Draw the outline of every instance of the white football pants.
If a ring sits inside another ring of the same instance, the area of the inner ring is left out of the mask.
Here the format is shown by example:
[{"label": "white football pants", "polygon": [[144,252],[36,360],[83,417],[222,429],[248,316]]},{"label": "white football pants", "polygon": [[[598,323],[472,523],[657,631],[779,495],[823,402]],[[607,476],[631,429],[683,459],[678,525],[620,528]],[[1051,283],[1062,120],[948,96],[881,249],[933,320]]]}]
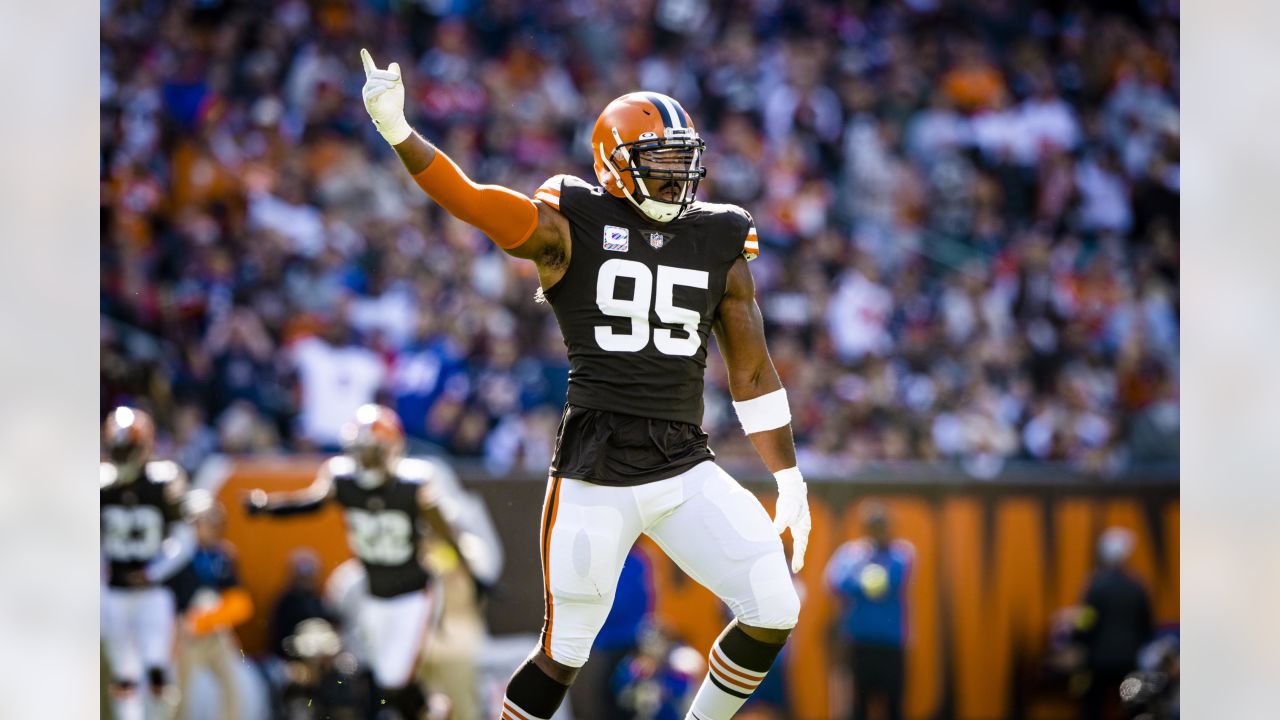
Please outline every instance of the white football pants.
[{"label": "white football pants", "polygon": [[715,463],[708,460],[673,478],[633,487],[610,487],[567,478],[550,477],[543,510],[540,552],[542,557],[547,608],[541,650],[557,662],[574,668],[584,665],[595,637],[611,609],[619,574],[628,552],[641,533],[650,536],[683,571],[722,599],[741,623],[759,628],[790,629],[796,623],[800,606],[786,561],[782,544],[763,505]]},{"label": "white football pants", "polygon": [[379,687],[393,689],[407,686],[411,682],[434,620],[435,606],[433,590],[428,589],[420,592],[410,592],[391,598],[368,596],[361,599],[357,619],[358,629],[375,682]]},{"label": "white football pants", "polygon": [[103,587],[101,593],[101,632],[113,680],[132,681],[144,692],[147,682],[146,671],[151,668],[169,669],[172,654],[175,622],[175,606],[173,594],[168,588],[155,586],[135,589]]}]

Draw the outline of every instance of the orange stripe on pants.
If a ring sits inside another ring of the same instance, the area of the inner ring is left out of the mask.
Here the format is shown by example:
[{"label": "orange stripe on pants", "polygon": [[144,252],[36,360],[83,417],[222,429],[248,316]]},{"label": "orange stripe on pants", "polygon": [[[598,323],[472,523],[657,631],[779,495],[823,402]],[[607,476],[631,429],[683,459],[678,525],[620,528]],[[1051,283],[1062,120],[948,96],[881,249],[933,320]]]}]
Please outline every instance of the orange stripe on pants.
[{"label": "orange stripe on pants", "polygon": [[541,551],[544,576],[544,588],[546,609],[542,648],[545,655],[551,659],[551,642],[554,617],[554,601],[550,585],[550,562],[549,557],[550,541],[556,518],[556,513],[561,482],[561,477],[553,477],[550,489],[548,494],[543,518]]}]

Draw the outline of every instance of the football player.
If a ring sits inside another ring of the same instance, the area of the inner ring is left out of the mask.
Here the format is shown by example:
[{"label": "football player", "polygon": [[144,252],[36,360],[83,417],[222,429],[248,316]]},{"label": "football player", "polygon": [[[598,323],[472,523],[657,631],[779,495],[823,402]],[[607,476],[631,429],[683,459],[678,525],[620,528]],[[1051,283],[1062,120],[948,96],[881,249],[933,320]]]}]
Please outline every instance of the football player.
[{"label": "football player", "polygon": [[[146,411],[120,406],[107,415],[103,430],[103,450],[106,457],[100,464],[101,551],[106,584],[101,597],[101,630],[111,675],[110,685],[116,717],[125,720],[141,720],[151,704],[156,715],[167,713],[174,699],[169,696],[169,670],[175,623],[175,604],[172,591],[162,584],[190,561],[196,546],[193,527],[183,518],[181,508],[188,481],[182,469],[171,461],[149,461],[154,444],[154,423]],[[144,678],[150,690],[150,704],[140,689]]]},{"label": "football player", "polygon": [[[397,62],[379,70],[364,49],[364,103],[376,127],[423,190],[452,215],[478,228],[508,254],[535,262],[543,296],[557,317],[571,362],[567,402],[556,443],[543,511],[540,543],[546,608],[540,645],[508,683],[502,717],[517,720],[549,719],[562,701],[610,609],[619,572],[629,548],[641,533],[651,536],[681,568],[724,600],[736,617],[710,649],[710,670],[693,701],[688,719],[728,720],[761,682],[797,621],[800,603],[789,576],[780,534],[790,527],[793,539],[792,571],[801,569],[810,530],[806,485],[797,467],[786,395],[768,353],[748,262],[760,252],[752,217],[741,208],[696,201],[704,145],[690,116],[674,98],[651,92],[629,93],[610,102],[598,117],[591,138],[594,181],[559,174],[543,183],[531,198],[510,189],[474,183],[451,159],[412,130],[403,113],[405,89]],[[760,503],[717,465],[700,426],[707,342],[714,331],[725,360],[737,414],[756,451],[777,480],[779,496],[772,522]]]},{"label": "football player", "polygon": [[[358,609],[358,631],[365,640],[378,701],[394,707],[406,720],[417,720],[425,710],[425,695],[414,679],[416,667],[439,604],[431,588],[431,574],[422,561],[420,550],[427,527],[458,549],[458,539],[439,509],[438,487],[432,482],[433,467],[425,461],[403,457],[404,437],[400,421],[393,409],[368,403],[358,409],[355,419],[341,429],[342,454],[325,461],[312,485],[302,490],[269,494],[258,488],[245,497],[247,512],[284,516],[316,512],[332,500],[342,507],[350,548],[366,569],[369,597]],[[468,553],[458,550],[465,564]]]}]

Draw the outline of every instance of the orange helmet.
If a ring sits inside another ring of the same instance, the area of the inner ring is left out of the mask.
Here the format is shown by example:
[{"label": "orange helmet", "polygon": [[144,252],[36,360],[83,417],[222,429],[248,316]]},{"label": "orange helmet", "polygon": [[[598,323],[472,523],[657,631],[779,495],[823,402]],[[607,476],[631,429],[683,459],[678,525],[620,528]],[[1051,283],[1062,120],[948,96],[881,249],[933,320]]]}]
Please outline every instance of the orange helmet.
[{"label": "orange helmet", "polygon": [[[698,134],[689,116],[677,101],[661,93],[638,92],[624,95],[610,102],[597,119],[592,135],[592,152],[597,179],[610,194],[628,199],[640,212],[653,221],[664,223],[675,220],[694,200],[698,183],[707,173],[700,163],[705,144]],[[673,184],[674,197],[664,200],[654,196],[653,192]],[[657,181],[650,188],[643,179]]]},{"label": "orange helmet", "polygon": [[404,448],[404,435],[401,422],[397,414],[390,408],[375,404],[366,404],[358,408],[354,420],[344,425],[340,434],[343,449],[363,470],[388,469],[402,455]]},{"label": "orange helmet", "polygon": [[155,430],[154,423],[149,414],[142,410],[125,406],[115,408],[109,413],[103,425],[103,450],[111,461],[118,464],[126,464],[132,462],[145,462],[154,448]]}]

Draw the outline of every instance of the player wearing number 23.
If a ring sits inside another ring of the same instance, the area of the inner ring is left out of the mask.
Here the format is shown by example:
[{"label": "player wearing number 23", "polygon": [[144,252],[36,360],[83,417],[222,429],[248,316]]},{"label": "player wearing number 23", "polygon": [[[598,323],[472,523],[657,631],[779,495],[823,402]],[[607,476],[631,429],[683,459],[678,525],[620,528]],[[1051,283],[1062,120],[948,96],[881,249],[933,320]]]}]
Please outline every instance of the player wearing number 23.
[{"label": "player wearing number 23", "polygon": [[[106,586],[101,593],[101,630],[110,672],[115,716],[124,720],[141,720],[150,704],[161,714],[171,704],[169,668],[174,635],[175,605],[172,591],[162,583],[186,565],[195,552],[195,530],[183,517],[181,506],[187,487],[186,474],[173,462],[151,460],[155,432],[153,421],[145,411],[121,406],[110,413],[104,422],[102,447],[106,457],[100,465],[101,548]],[[144,677],[150,693],[141,692]]]},{"label": "player wearing number 23", "polygon": [[[509,681],[500,716],[510,720],[545,720],[556,712],[610,610],[623,561],[641,533],[650,536],[680,567],[723,599],[736,616],[709,652],[709,670],[688,711],[689,720],[729,720],[762,681],[798,619],[799,605],[779,535],[790,528],[793,540],[792,571],[800,572],[810,529],[806,485],[797,467],[786,394],[768,353],[748,262],[760,252],[752,217],[741,208],[696,200],[705,145],[688,113],[674,97],[639,91],[616,98],[598,115],[591,138],[593,183],[568,175],[552,176],[529,196],[503,187],[476,184],[447,156],[412,130],[404,114],[405,87],[397,62],[381,70],[363,49],[365,106],[376,127],[423,190],[452,215],[480,229],[507,254],[536,264],[542,295],[556,315],[570,359],[568,396],[550,470],[540,540],[546,613],[539,647]],[[779,495],[772,523],[762,505],[716,464],[701,426],[707,345],[713,332],[725,361],[734,405],[745,432],[778,485]]]},{"label": "player wearing number 23", "polygon": [[[270,494],[254,489],[245,499],[246,511],[282,516],[312,513],[335,501],[343,510],[349,546],[366,570],[369,594],[357,613],[377,692],[405,718],[420,718],[426,699],[414,679],[416,666],[439,605],[430,586],[431,576],[419,555],[427,528],[458,549],[455,534],[439,510],[438,486],[432,482],[433,467],[425,461],[403,457],[404,437],[399,417],[389,408],[371,404],[360,407],[354,420],[343,427],[341,437],[344,453],[325,462],[313,483],[303,490]],[[467,566],[467,553],[459,551],[463,564]]]}]

